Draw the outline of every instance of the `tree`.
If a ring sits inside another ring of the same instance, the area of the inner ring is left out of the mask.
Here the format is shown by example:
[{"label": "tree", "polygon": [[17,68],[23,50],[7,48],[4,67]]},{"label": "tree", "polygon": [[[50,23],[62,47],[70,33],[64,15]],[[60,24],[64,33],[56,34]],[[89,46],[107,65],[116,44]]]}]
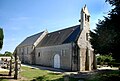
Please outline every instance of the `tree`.
[{"label": "tree", "polygon": [[0,28],[0,49],[1,49],[3,45],[3,41],[4,37],[3,30],[4,29]]},{"label": "tree", "polygon": [[12,56],[13,53],[9,52],[10,51],[5,51],[5,53],[4,54],[0,54],[0,56]]},{"label": "tree", "polygon": [[4,56],[12,56],[12,53],[7,51],[4,53]]},{"label": "tree", "polygon": [[118,61],[120,61],[119,58],[120,60],[120,53],[119,55],[120,45],[120,21],[119,23],[120,19],[120,0],[106,0],[106,2],[107,2],[112,6],[115,8],[111,9],[111,11],[109,12],[107,17],[104,17],[104,20],[99,20],[98,24],[95,26],[97,26],[95,30],[94,31],[93,33],[91,30],[91,43],[94,49],[95,49],[95,53],[99,53],[104,55],[105,54],[110,54],[112,53],[114,58]]}]

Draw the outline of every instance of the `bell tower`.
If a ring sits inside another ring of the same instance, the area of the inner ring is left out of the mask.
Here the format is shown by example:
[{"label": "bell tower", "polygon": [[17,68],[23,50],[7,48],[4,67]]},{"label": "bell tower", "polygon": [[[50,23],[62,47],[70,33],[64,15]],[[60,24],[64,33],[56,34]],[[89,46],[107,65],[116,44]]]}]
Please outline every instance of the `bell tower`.
[{"label": "bell tower", "polygon": [[79,55],[78,60],[79,60],[78,64],[79,66],[79,70],[82,71],[89,70],[89,72],[92,68],[93,60],[92,61],[93,55],[93,50],[91,46],[90,39],[90,34],[89,36],[90,30],[90,14],[86,5],[81,9],[81,19],[79,20],[80,22],[80,29],[81,33],[79,37],[77,42],[79,49]]},{"label": "bell tower", "polygon": [[80,18],[81,25],[81,29],[83,29],[87,27],[87,29],[90,29],[90,14],[89,14],[87,6],[85,5],[81,10],[81,20]]}]

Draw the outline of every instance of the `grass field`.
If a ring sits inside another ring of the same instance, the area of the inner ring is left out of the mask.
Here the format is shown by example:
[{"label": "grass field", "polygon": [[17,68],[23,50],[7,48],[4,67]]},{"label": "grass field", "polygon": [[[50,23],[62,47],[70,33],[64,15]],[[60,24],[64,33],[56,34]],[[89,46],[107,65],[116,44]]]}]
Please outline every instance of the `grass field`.
[{"label": "grass field", "polygon": [[[18,80],[19,81],[64,81],[64,74],[62,73],[55,73],[51,71],[46,70],[42,70],[34,68],[23,66],[21,68],[21,72],[19,73],[20,77]],[[70,78],[69,81],[78,81],[79,79],[74,78]],[[7,79],[2,79],[4,78],[0,79],[0,81],[10,81],[8,80],[12,81],[13,80]]]},{"label": "grass field", "polygon": [[22,67],[22,71],[20,73],[21,76],[24,77],[29,80],[36,81],[40,81],[53,80],[61,79],[63,76],[63,74],[58,74],[50,72],[46,70],[42,70],[33,68],[26,67]]},{"label": "grass field", "polygon": [[87,79],[84,81],[120,81],[120,72],[117,70],[104,70],[100,72],[99,72],[94,75],[91,76]]},{"label": "grass field", "polygon": [[[20,75],[20,78],[17,80],[14,81],[64,81],[64,74],[62,73],[55,73],[51,71],[46,70],[42,70],[34,68],[23,66],[21,67],[21,71],[19,75]],[[97,73],[92,75],[88,78],[84,79],[84,81],[120,81],[120,73],[119,75],[120,72],[117,70],[106,70],[104,71],[104,70]],[[80,79],[73,78],[69,78],[69,81],[77,81]],[[8,80],[12,81],[15,79],[0,79],[0,81],[10,81]]]},{"label": "grass field", "polygon": [[[46,70],[35,69],[35,68],[22,67],[22,70],[20,74],[23,78],[24,76],[26,80],[33,81],[64,81],[64,74],[60,73],[56,73]],[[79,79],[74,78],[70,78],[69,81],[78,81]]]}]

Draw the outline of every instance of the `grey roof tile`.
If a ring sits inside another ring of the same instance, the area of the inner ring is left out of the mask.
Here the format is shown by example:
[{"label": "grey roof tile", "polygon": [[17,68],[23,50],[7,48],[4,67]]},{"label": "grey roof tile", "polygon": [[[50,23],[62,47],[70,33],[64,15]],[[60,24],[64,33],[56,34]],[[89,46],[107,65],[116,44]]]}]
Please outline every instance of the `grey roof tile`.
[{"label": "grey roof tile", "polygon": [[75,42],[77,38],[80,33],[80,25],[76,25],[76,26],[71,27],[57,31],[49,33],[48,33],[38,45],[37,47],[50,46],[54,45],[58,45],[66,43]]},{"label": "grey roof tile", "polygon": [[40,33],[27,37],[25,40],[18,45],[19,46],[32,45],[34,44],[37,39],[41,36],[43,32],[40,32]]}]

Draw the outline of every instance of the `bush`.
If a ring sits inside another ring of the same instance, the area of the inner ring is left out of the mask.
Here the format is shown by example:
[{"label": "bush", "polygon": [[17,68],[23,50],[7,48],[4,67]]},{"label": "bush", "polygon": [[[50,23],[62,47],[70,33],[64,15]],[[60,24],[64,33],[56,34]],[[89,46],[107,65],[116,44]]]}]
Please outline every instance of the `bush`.
[{"label": "bush", "polygon": [[107,65],[113,61],[114,60],[111,55],[101,55],[97,57],[97,61],[98,65]]},{"label": "bush", "polygon": [[0,54],[1,58],[3,56],[12,56],[12,53],[7,51],[3,54]]}]

